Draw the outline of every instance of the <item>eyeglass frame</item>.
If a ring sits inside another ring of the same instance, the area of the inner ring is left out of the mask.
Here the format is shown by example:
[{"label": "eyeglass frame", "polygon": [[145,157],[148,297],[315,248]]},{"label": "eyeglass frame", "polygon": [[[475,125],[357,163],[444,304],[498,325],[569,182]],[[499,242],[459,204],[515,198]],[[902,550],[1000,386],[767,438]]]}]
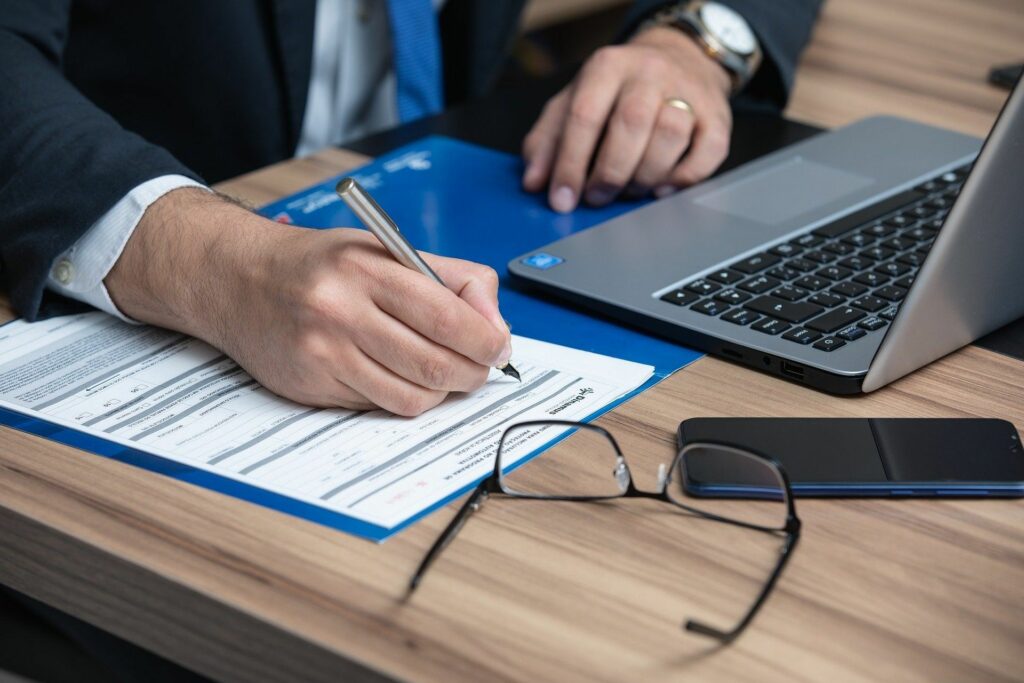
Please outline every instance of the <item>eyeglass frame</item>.
[{"label": "eyeglass frame", "polygon": [[[701,518],[772,534],[786,534],[775,565],[750,608],[731,630],[723,630],[689,618],[684,623],[684,630],[713,638],[724,644],[731,643],[746,629],[763,605],[774,588],[799,540],[802,523],[796,513],[793,493],[788,475],[780,463],[773,458],[748,447],[722,440],[703,440],[686,443],[678,451],[660,485],[660,491],[646,491],[636,488],[627,460],[612,433],[595,424],[559,420],[534,420],[513,424],[505,429],[498,442],[494,471],[480,482],[428,551],[410,579],[407,595],[411,595],[419,585],[426,572],[440,554],[451,542],[474,512],[478,511],[490,495],[498,493],[514,498],[537,500],[576,502],[593,502],[623,498],[646,498],[665,502]],[[557,496],[524,494],[505,487],[503,481],[506,473],[501,471],[501,454],[507,436],[514,430],[546,426],[558,426],[575,429],[586,429],[602,434],[613,445],[617,458],[617,468],[621,466],[628,479],[622,493],[614,495],[588,496]],[[783,485],[787,510],[785,524],[780,528],[762,526],[721,516],[683,504],[669,497],[668,490],[672,480],[672,473],[678,468],[682,473],[681,460],[688,450],[709,446],[724,448],[762,460],[774,469]]]}]

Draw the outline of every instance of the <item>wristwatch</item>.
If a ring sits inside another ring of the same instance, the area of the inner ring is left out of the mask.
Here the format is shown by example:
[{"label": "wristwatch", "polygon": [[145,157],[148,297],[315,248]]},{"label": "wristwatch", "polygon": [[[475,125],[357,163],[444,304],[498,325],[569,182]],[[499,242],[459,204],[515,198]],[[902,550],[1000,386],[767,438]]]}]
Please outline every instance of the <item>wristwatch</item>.
[{"label": "wristwatch", "polygon": [[726,5],[709,0],[691,0],[661,10],[640,26],[640,31],[656,26],[669,26],[684,31],[692,37],[707,55],[722,65],[731,76],[733,85],[732,94],[739,92],[754,75],[762,60],[762,51],[753,30],[740,14]]}]

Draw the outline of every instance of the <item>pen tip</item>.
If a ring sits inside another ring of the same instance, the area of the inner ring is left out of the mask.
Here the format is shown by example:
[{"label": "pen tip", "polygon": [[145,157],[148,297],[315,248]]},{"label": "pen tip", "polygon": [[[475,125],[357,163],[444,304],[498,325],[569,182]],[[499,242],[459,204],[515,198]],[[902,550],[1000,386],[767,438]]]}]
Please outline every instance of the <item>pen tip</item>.
[{"label": "pen tip", "polygon": [[519,372],[510,364],[507,364],[500,369],[505,376],[509,376],[521,382],[521,377]]}]

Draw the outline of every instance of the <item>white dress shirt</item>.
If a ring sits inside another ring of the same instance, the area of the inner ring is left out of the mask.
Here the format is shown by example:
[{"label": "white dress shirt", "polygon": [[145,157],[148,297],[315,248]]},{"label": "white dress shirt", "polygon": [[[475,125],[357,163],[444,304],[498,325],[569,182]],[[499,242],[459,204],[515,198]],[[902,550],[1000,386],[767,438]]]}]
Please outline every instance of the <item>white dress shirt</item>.
[{"label": "white dress shirt", "polygon": [[[392,126],[398,122],[395,75],[392,67],[390,30],[386,3],[382,0],[317,0],[310,82],[304,118],[296,151],[299,156]],[[134,188],[101,217],[74,245],[55,260],[46,286],[51,290],[86,303],[130,322],[114,304],[103,282],[148,207],[167,192],[184,187],[206,187],[183,176],[167,175],[149,180]],[[435,9],[439,9],[445,0],[434,0]]]}]

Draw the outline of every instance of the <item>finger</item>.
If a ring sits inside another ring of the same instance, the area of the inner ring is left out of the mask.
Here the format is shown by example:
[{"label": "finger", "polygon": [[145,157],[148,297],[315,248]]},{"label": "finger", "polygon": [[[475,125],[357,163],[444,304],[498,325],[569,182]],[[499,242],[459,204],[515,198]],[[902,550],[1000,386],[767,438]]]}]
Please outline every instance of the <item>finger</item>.
[{"label": "finger", "polygon": [[689,151],[672,173],[672,186],[688,186],[707,178],[718,168],[728,155],[730,139],[731,122],[728,111],[698,119]]},{"label": "finger", "polygon": [[497,366],[507,361],[506,338],[491,321],[450,290],[417,273],[394,264],[395,268],[382,268],[380,276],[372,285],[371,297],[377,306],[425,337],[482,365]]},{"label": "finger", "polygon": [[550,177],[552,166],[558,147],[568,108],[570,88],[566,88],[550,100],[545,106],[538,120],[524,139],[523,146],[523,155],[526,165],[523,178],[524,189],[531,192],[541,191]]},{"label": "finger", "polygon": [[[335,379],[333,389],[330,393],[328,407],[339,407],[357,411],[375,410],[378,406],[353,389],[345,383]],[[307,403],[307,405],[319,405],[315,403]]]},{"label": "finger", "polygon": [[358,331],[356,343],[365,354],[401,377],[419,386],[432,390],[470,392],[482,386],[487,378],[490,369],[425,338],[386,313],[382,311]]},{"label": "finger", "polygon": [[650,189],[669,183],[671,174],[689,145],[695,120],[693,113],[661,103],[655,128],[642,158],[634,175],[634,184],[640,188]]},{"label": "finger", "polygon": [[498,301],[499,278],[495,270],[487,266],[460,259],[455,259],[425,254],[423,256],[451,290],[492,323],[503,334],[507,334],[507,326],[500,312]]},{"label": "finger", "polygon": [[588,61],[581,72],[571,97],[553,170],[549,194],[549,204],[557,211],[564,213],[570,212],[576,207],[596,145],[621,87],[623,69],[621,54],[614,48],[602,48]]},{"label": "finger", "polygon": [[601,206],[613,200],[632,178],[652,135],[662,102],[662,98],[659,90],[647,84],[638,83],[624,86],[613,112],[593,170],[587,183],[585,198],[590,205]]},{"label": "finger", "polygon": [[447,392],[428,389],[415,384],[397,375],[358,349],[354,349],[348,356],[345,366],[345,376],[344,383],[377,406],[397,415],[412,417],[420,414],[442,402],[447,397]]}]

